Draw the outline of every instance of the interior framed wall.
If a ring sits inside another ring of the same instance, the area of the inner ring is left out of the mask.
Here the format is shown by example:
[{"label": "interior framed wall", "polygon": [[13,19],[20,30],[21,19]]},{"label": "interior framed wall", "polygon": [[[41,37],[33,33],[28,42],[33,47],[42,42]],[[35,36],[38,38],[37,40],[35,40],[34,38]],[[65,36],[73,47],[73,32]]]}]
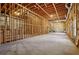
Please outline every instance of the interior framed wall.
[{"label": "interior framed wall", "polygon": [[[20,11],[21,15],[19,16],[13,15],[14,12],[13,11],[14,7],[12,7],[13,5],[15,3],[11,3],[10,5],[12,8],[11,7],[10,13],[7,14],[6,12],[6,8],[5,8],[4,7],[4,12],[3,14],[1,9],[2,7],[0,7],[0,43],[5,43],[14,41],[26,38],[28,38],[39,35],[47,34],[48,32],[48,20],[46,19],[44,19],[28,11],[26,12],[26,9],[23,8],[19,6],[18,8],[18,5],[16,9],[22,10]],[[25,11],[26,13],[24,13]],[[0,5],[1,6],[1,3]],[[6,4],[5,6],[6,7]]]}]

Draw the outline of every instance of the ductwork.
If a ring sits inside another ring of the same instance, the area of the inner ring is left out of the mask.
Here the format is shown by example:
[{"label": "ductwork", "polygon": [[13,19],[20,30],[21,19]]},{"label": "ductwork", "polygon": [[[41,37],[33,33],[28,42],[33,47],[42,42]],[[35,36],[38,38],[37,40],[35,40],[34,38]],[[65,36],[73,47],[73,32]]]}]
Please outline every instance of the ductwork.
[{"label": "ductwork", "polygon": [[67,9],[70,9],[72,5],[71,3],[66,3],[65,6]]},{"label": "ductwork", "polygon": [[66,20],[68,17],[69,12],[70,14],[70,10],[72,6],[72,3],[66,3],[65,6],[66,7],[68,11],[67,13]]}]

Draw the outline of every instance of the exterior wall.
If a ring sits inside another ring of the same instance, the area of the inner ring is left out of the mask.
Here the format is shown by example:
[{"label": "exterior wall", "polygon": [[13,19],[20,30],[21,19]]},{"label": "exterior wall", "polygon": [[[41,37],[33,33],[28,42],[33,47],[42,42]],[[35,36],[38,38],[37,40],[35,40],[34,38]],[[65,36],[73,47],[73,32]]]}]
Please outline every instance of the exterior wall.
[{"label": "exterior wall", "polygon": [[65,30],[64,23],[62,22],[57,22],[53,23],[53,31],[58,32],[64,32],[65,31],[64,28]]},{"label": "exterior wall", "polygon": [[49,32],[65,32],[65,21],[60,21],[58,22],[54,21],[50,21],[49,24]]}]

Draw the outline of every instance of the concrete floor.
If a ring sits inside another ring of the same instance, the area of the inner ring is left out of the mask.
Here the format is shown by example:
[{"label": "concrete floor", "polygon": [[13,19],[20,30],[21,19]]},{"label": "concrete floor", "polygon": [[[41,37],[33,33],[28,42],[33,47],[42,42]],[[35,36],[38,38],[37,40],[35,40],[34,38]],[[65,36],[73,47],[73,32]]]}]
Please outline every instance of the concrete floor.
[{"label": "concrete floor", "polygon": [[43,35],[32,37],[33,38],[28,38],[21,40],[20,40],[13,42],[4,44],[0,46],[0,54],[3,55],[66,55],[79,54],[79,49],[75,47],[75,46],[70,40],[65,33],[50,33],[48,34]]}]

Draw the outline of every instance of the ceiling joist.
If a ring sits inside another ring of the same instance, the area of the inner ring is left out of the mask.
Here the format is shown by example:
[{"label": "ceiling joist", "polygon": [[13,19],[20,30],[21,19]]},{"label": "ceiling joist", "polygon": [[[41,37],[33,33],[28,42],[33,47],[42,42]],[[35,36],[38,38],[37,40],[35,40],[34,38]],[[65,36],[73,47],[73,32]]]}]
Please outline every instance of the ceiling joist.
[{"label": "ceiling joist", "polygon": [[20,4],[16,4],[19,6],[26,10],[27,10],[32,13],[44,19],[45,19],[45,18],[36,13],[25,7]]},{"label": "ceiling joist", "polygon": [[60,18],[55,5],[53,2],[53,6],[55,10],[57,16],[60,21]]},{"label": "ceiling joist", "polygon": [[47,5],[48,4],[44,3],[45,7],[47,7]]},{"label": "ceiling joist", "polygon": [[[19,4],[15,3],[1,3],[0,6],[0,13],[5,13],[5,11],[7,15],[18,16],[14,13],[17,12],[21,13],[22,9],[26,11],[22,13],[24,14],[25,12],[25,15],[27,11],[31,12],[31,13],[36,15],[40,17],[41,18],[46,19],[50,20],[49,19],[53,20],[55,18],[61,20],[59,19],[64,19],[66,14],[67,14],[68,11],[65,6],[65,2],[64,4],[60,3],[59,4],[49,3],[43,3],[37,4],[39,3],[32,3],[34,4],[30,3],[17,3]],[[22,14],[17,17],[20,17],[22,15],[23,16]],[[52,17],[50,16],[53,15]],[[53,7],[52,8],[52,6],[53,6]],[[24,15],[24,17],[25,17],[25,16]]]},{"label": "ceiling joist", "polygon": [[43,11],[50,17],[50,16],[40,5],[36,3],[37,6]]}]

